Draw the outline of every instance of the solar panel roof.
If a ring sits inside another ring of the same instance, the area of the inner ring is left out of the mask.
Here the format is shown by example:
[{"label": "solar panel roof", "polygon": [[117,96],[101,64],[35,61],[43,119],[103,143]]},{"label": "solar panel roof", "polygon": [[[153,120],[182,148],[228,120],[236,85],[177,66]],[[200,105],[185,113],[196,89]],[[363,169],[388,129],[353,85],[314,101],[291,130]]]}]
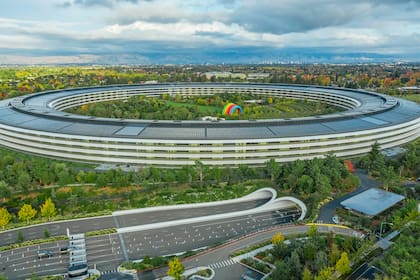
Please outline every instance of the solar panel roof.
[{"label": "solar panel roof", "polygon": [[370,216],[375,216],[396,204],[404,199],[405,197],[401,195],[385,191],[381,189],[376,188],[372,188],[363,192],[341,202],[340,204],[345,207]]}]

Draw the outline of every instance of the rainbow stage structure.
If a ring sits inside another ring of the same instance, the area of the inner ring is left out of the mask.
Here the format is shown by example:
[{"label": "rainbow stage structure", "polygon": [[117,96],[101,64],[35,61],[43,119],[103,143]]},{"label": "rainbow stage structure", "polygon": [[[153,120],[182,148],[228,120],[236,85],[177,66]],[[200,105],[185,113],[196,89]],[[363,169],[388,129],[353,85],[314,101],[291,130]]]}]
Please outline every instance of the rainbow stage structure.
[{"label": "rainbow stage structure", "polygon": [[223,115],[227,116],[229,115],[242,113],[243,111],[242,107],[236,104],[232,103],[227,103],[224,107],[223,111]]}]

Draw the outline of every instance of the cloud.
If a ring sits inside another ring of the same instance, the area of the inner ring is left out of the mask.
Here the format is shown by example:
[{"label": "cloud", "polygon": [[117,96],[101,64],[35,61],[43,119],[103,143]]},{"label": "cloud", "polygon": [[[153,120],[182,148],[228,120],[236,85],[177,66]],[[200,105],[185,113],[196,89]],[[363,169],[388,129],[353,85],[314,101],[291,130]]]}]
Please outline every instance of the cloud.
[{"label": "cloud", "polygon": [[181,21],[185,21],[199,23],[217,21],[225,21],[229,15],[229,11],[232,7],[234,1],[228,2],[221,4],[220,0],[199,1],[185,0],[156,0],[152,1],[141,1],[134,5],[122,5],[116,6],[112,14],[107,19],[107,23],[111,24],[131,24],[138,21],[146,21],[156,23],[172,23]]},{"label": "cloud", "polygon": [[[364,52],[389,54],[420,53],[419,35],[420,25],[420,1],[384,1],[374,0],[370,1],[356,0],[338,4],[332,0],[309,0],[305,1],[289,0],[228,0],[150,0],[57,0],[45,1],[25,0],[37,9],[27,9],[24,13],[18,3],[12,2],[8,5],[0,3],[0,54],[5,53],[24,54],[36,53],[60,55],[97,54],[130,54],[137,55],[156,53],[168,58],[175,52],[185,54],[202,52],[213,53],[220,56],[224,49],[232,57],[238,57],[237,51],[252,48],[263,50],[267,49],[267,56],[273,57],[284,49],[302,48],[323,49],[340,53]],[[255,56],[262,56],[265,52],[255,52]]]},{"label": "cloud", "polygon": [[371,8],[371,4],[362,2],[358,3],[350,2],[337,4],[337,1],[313,1],[315,0],[299,1],[290,0],[278,1],[262,0],[258,1],[250,0],[244,0],[241,6],[233,11],[230,20],[244,26],[251,31],[278,34],[284,34],[294,32],[304,32],[316,29],[328,27],[341,26],[350,23]]},{"label": "cloud", "polygon": [[1,56],[0,54],[0,64],[39,64],[71,64],[69,63],[76,64],[94,63],[101,57],[94,55],[80,55],[72,56],[74,55],[58,56],[23,56],[19,55]]},{"label": "cloud", "polygon": [[128,3],[136,4],[139,0],[70,0],[58,4],[59,7],[62,7],[67,8],[76,5],[78,5],[86,7],[106,7],[110,8],[125,2]]}]

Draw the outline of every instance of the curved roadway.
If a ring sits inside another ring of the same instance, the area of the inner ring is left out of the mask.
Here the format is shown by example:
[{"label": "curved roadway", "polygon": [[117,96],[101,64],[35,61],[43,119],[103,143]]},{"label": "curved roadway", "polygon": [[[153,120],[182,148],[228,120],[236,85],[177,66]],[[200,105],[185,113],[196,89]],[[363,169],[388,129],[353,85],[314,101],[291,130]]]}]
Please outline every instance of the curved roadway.
[{"label": "curved roadway", "polygon": [[251,209],[265,204],[275,199],[277,193],[272,189],[260,189],[260,190],[240,198],[230,200],[202,203],[176,205],[172,206],[152,207],[130,210],[116,211],[111,215],[88,218],[61,221],[39,224],[0,232],[0,246],[16,243],[19,230],[26,240],[43,239],[45,230],[47,230],[51,236],[67,235],[67,227],[71,233],[81,233],[103,229],[126,227],[165,221],[169,221],[210,215],[224,213],[228,213],[243,210]]},{"label": "curved roadway", "polygon": [[[270,240],[275,233],[280,232],[285,236],[289,235],[306,234],[310,226],[304,225],[293,226],[280,226],[249,235],[227,243],[199,254],[183,260],[183,265],[187,269],[199,266],[211,266],[216,272],[215,279],[237,279],[233,273],[238,270],[241,271],[242,267],[233,259],[229,256],[234,252],[262,242],[268,240]],[[360,233],[349,228],[338,227],[333,225],[326,225],[316,224],[318,231],[323,233],[334,232],[334,233],[347,236],[360,237]],[[149,272],[140,275],[140,279],[148,280],[149,279],[154,279],[166,275],[167,267]],[[241,272],[237,275],[240,276]]]},{"label": "curved roadway", "polygon": [[[123,261],[129,259],[138,259],[148,255],[153,256],[171,254],[182,252],[208,246],[277,225],[291,222],[301,218],[303,211],[295,203],[287,202],[275,198],[276,192],[271,189],[262,189],[245,197],[235,200],[219,202],[210,203],[205,203],[203,208],[199,204],[188,208],[181,206],[187,213],[187,220],[194,216],[194,212],[199,213],[205,209],[209,211],[205,217],[214,217],[210,219],[196,220],[191,223],[185,223],[185,216],[180,212],[174,211],[173,206],[154,208],[155,212],[150,210],[134,211],[126,211],[132,222],[133,215],[140,215],[136,225],[148,224],[147,217],[142,211],[146,212],[150,215],[160,215],[164,216],[171,212],[180,214],[183,218],[170,221],[171,225],[165,224],[161,226],[153,226],[147,229],[133,230],[124,231],[122,227],[118,229],[120,233],[91,237],[86,240],[88,262],[90,266],[96,265],[101,271],[114,270]],[[66,240],[11,250],[0,253],[1,270],[12,279],[21,279],[29,277],[32,273],[43,275],[65,273],[68,265],[68,257],[58,254],[58,248],[67,244]],[[117,220],[121,222],[125,215],[121,212],[116,212],[114,216],[110,216],[47,224],[21,229],[24,234],[27,229],[37,229],[39,234],[44,231],[42,227],[57,226],[59,223],[62,230],[68,225],[81,223],[85,227],[95,224],[99,227]],[[35,257],[38,249],[47,249],[54,252],[53,257],[39,260]],[[233,211],[235,207],[242,207],[248,210]],[[1,233],[0,238],[8,235],[11,231]],[[15,238],[18,231],[13,231]],[[225,214],[219,213],[224,210]]]}]

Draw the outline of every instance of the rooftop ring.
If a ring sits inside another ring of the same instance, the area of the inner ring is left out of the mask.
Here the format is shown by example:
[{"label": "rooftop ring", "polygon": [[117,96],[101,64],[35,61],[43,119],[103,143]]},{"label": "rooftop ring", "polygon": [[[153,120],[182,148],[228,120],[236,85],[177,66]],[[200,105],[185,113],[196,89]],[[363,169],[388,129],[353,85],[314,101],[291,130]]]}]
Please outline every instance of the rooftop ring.
[{"label": "rooftop ring", "polygon": [[[413,140],[420,136],[420,106],[412,102],[376,93],[360,90],[302,85],[231,83],[182,83],[178,84],[124,85],[69,89],[32,94],[0,101],[0,144],[9,148],[38,155],[74,161],[120,164],[175,166],[193,164],[198,161],[211,165],[236,165],[241,164],[260,165],[271,159],[281,162],[322,157],[329,152],[345,157],[356,156],[368,152],[373,142],[379,142],[382,148],[397,146]],[[164,94],[197,95],[206,95],[217,94],[222,92],[259,94],[280,97],[318,101],[346,109],[345,111],[319,116],[288,119],[270,119],[230,121],[187,121],[110,119],[76,115],[67,113],[62,110],[85,104],[104,101],[125,99],[137,95],[152,97]]]}]

